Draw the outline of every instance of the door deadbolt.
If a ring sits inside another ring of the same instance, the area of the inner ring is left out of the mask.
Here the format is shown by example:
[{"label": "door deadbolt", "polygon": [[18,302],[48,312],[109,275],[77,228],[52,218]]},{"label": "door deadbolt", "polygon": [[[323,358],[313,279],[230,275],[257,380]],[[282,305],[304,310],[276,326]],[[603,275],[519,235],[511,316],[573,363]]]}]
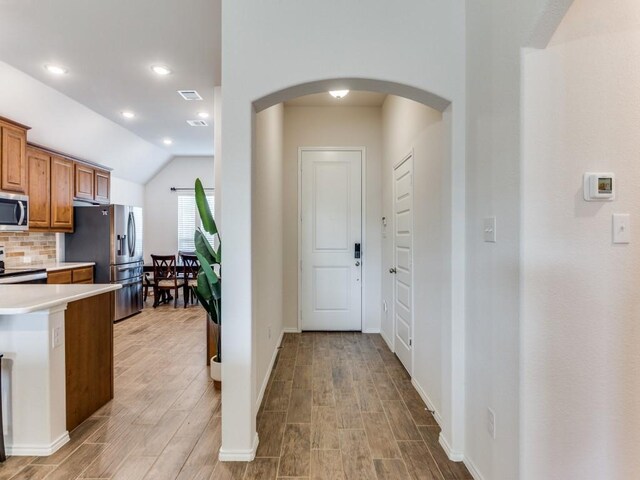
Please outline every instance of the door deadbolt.
[{"label": "door deadbolt", "polygon": [[355,264],[355,266],[358,266],[356,267],[360,266],[360,262],[358,261],[356,261]]}]

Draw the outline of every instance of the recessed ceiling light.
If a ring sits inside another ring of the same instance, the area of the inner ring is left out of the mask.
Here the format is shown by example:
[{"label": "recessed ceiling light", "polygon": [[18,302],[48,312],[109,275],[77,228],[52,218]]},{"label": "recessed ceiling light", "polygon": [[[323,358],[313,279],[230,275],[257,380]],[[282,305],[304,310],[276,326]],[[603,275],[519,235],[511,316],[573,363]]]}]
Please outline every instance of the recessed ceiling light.
[{"label": "recessed ceiling light", "polygon": [[168,138],[164,138],[163,141],[164,144],[167,145],[171,145],[173,143],[172,139]]},{"label": "recessed ceiling light", "polygon": [[203,118],[208,118],[210,116],[209,113],[205,112],[200,112],[196,115],[198,115],[198,117]]},{"label": "recessed ceiling light", "polygon": [[126,119],[131,119],[135,117],[135,113],[131,111],[122,111],[121,113],[123,117],[128,118]]},{"label": "recessed ceiling light", "polygon": [[157,74],[162,76],[171,74],[172,72],[167,66],[163,65],[153,65],[151,68],[153,72]]},{"label": "recessed ceiling light", "polygon": [[46,66],[45,64],[45,69],[50,73],[57,75],[63,75],[69,72],[66,68],[56,65],[47,64]]},{"label": "recessed ceiling light", "polygon": [[334,98],[339,99],[344,98],[349,92],[349,90],[336,90],[332,91],[329,91],[329,92]]}]

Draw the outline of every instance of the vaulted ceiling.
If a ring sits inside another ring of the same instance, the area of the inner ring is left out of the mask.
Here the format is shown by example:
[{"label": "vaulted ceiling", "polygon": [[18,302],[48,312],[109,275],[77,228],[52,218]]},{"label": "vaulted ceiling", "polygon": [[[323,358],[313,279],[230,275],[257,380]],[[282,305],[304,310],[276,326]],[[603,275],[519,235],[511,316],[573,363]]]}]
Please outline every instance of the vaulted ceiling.
[{"label": "vaulted ceiling", "polygon": [[[0,4],[0,60],[20,70],[113,121],[150,143],[164,149],[171,155],[213,155],[213,132],[212,117],[206,119],[209,125],[205,127],[190,127],[186,120],[197,119],[199,111],[213,114],[213,91],[220,79],[220,0],[118,0],[96,1],[64,0],[3,0]],[[204,98],[200,101],[185,101],[176,92],[183,89],[196,90]],[[167,65],[172,72],[164,77],[151,71],[151,65]],[[61,66],[68,70],[66,74],[54,75],[45,69],[45,65]],[[136,117],[128,119],[121,115],[123,111],[133,111]],[[168,146],[162,141],[167,138],[174,142]]]}]

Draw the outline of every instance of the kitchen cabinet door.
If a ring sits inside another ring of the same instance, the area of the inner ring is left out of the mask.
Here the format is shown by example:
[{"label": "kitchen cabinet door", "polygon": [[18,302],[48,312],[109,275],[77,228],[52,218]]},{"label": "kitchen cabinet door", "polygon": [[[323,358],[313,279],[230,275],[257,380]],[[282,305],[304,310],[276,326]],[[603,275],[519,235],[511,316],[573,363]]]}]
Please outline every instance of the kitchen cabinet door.
[{"label": "kitchen cabinet door", "polygon": [[48,272],[47,277],[47,284],[73,284],[72,277],[72,270],[61,270],[57,271]]},{"label": "kitchen cabinet door", "polygon": [[32,148],[27,148],[28,180],[29,206],[29,229],[48,229],[51,224],[51,158],[49,154],[40,150]]},{"label": "kitchen cabinet door", "polygon": [[74,194],[75,198],[85,200],[94,201],[94,169],[86,165],[78,163],[75,163],[75,190]]},{"label": "kitchen cabinet door", "polygon": [[51,230],[62,232],[69,232],[73,231],[73,205],[74,183],[74,162],[57,156],[51,156]]},{"label": "kitchen cabinet door", "polygon": [[1,139],[2,143],[1,148],[0,171],[0,190],[14,192],[23,194],[27,192],[27,171],[26,148],[26,131],[19,128],[3,125],[1,129]]},{"label": "kitchen cabinet door", "polygon": [[101,203],[110,203],[110,172],[102,170],[95,169],[95,192],[94,200]]},{"label": "kitchen cabinet door", "polygon": [[94,276],[93,273],[93,266],[88,267],[83,267],[72,270],[72,283],[76,284],[79,283],[83,283],[92,284]]}]

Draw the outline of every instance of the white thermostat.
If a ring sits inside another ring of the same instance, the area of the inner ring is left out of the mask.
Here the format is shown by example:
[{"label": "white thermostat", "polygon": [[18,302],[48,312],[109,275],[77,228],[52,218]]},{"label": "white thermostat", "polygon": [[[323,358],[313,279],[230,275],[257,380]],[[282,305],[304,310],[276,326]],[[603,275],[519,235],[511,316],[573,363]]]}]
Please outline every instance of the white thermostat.
[{"label": "white thermostat", "polygon": [[612,173],[584,173],[583,185],[584,199],[586,201],[610,201],[615,199],[615,175]]}]

